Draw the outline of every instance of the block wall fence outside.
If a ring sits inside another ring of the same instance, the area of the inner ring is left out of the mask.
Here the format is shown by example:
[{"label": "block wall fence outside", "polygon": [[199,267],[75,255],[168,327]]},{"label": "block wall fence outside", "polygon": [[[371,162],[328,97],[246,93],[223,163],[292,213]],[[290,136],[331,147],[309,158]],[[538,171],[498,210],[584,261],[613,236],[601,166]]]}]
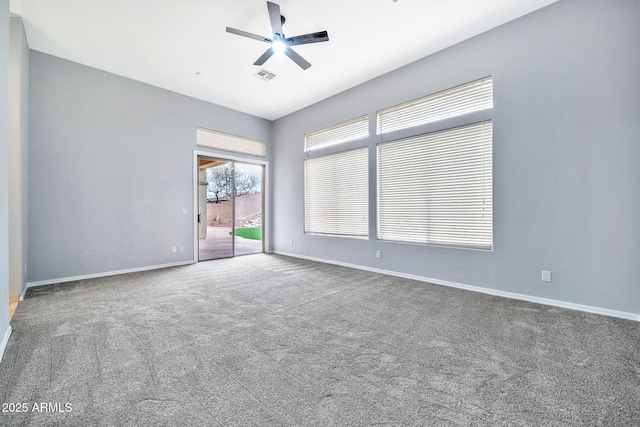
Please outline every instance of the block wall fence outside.
[{"label": "block wall fence outside", "polygon": [[[242,226],[245,221],[253,219],[256,215],[261,214],[262,208],[262,193],[258,192],[241,196],[236,199],[235,213],[236,223],[236,227]],[[223,199],[219,203],[211,202],[207,202],[207,222],[209,226],[222,225],[231,225],[233,215],[232,211],[233,207],[231,201],[227,199]]]}]

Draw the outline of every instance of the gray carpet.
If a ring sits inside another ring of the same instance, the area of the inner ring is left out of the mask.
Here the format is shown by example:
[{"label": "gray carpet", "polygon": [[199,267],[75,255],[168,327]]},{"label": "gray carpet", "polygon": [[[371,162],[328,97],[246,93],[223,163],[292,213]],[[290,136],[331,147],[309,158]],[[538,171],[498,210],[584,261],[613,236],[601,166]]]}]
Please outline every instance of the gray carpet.
[{"label": "gray carpet", "polygon": [[[30,289],[12,321],[14,330],[0,367],[1,403],[27,403],[27,413],[0,413],[0,426],[257,426],[486,425],[533,426],[564,425],[640,426],[640,326],[635,322],[576,312],[302,260],[261,254],[148,272],[67,283]],[[34,403],[50,403],[43,413],[33,409]]]}]

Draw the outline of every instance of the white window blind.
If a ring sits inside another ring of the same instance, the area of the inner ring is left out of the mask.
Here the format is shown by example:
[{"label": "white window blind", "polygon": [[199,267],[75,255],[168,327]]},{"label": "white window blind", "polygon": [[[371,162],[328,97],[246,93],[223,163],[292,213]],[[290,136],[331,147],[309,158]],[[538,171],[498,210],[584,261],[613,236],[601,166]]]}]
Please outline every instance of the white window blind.
[{"label": "white window blind", "polygon": [[362,237],[368,237],[368,229],[369,225],[368,216],[368,147],[360,148],[305,160],[305,233],[340,235]]},{"label": "white window blind", "polygon": [[493,108],[493,86],[492,77],[487,77],[482,79],[459,86],[393,107],[378,111],[377,118],[377,133],[381,134],[424,124],[477,111]]},{"label": "white window blind", "polygon": [[378,239],[385,240],[484,249],[492,249],[492,121],[487,121],[394,141],[378,144]]},{"label": "white window blind", "polygon": [[364,115],[335,125],[305,134],[305,151],[311,150],[332,145],[359,139],[365,138],[369,136],[368,121],[368,116]]},{"label": "white window blind", "polygon": [[198,146],[245,154],[262,157],[266,157],[266,143],[261,141],[246,138],[224,133],[198,127],[196,134],[196,142]]}]

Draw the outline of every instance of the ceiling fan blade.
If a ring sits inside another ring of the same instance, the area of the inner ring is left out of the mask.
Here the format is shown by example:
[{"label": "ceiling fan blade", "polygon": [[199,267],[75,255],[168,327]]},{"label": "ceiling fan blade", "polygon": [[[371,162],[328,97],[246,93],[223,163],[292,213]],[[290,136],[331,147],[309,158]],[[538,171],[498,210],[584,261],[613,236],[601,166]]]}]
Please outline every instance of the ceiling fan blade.
[{"label": "ceiling fan blade", "polygon": [[287,47],[284,51],[285,54],[289,57],[304,70],[308,69],[311,65],[308,61],[307,61],[301,56],[291,49],[292,48]]},{"label": "ceiling fan blade", "polygon": [[282,35],[282,25],[280,9],[279,5],[271,2],[267,1],[267,6],[272,28],[274,35],[274,39],[277,39],[276,34]]},{"label": "ceiling fan blade", "polygon": [[275,51],[272,47],[263,53],[263,55],[254,62],[254,65],[262,66],[275,52]]},{"label": "ceiling fan blade", "polygon": [[226,27],[226,31],[230,33],[257,40],[268,43],[272,43],[272,40],[268,38],[251,33],[244,31],[236,29],[230,27]]},{"label": "ceiling fan blade", "polygon": [[312,33],[293,37],[284,39],[290,46],[306,44],[320,42],[328,41],[329,39],[327,31],[322,31],[320,32]]}]

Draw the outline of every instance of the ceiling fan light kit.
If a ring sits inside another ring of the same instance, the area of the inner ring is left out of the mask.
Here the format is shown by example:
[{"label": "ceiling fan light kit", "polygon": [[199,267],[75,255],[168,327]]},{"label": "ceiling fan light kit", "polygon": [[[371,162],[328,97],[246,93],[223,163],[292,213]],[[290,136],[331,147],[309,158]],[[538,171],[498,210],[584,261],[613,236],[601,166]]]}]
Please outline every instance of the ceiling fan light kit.
[{"label": "ceiling fan light kit", "polygon": [[282,31],[282,26],[286,21],[285,17],[280,14],[280,5],[267,1],[267,6],[273,34],[272,39],[229,27],[225,27],[227,32],[267,43],[271,45],[253,64],[261,67],[275,53],[280,52],[285,54],[304,70],[308,69],[312,65],[290,47],[292,46],[328,41],[329,37],[327,31],[323,31],[287,38]]}]

